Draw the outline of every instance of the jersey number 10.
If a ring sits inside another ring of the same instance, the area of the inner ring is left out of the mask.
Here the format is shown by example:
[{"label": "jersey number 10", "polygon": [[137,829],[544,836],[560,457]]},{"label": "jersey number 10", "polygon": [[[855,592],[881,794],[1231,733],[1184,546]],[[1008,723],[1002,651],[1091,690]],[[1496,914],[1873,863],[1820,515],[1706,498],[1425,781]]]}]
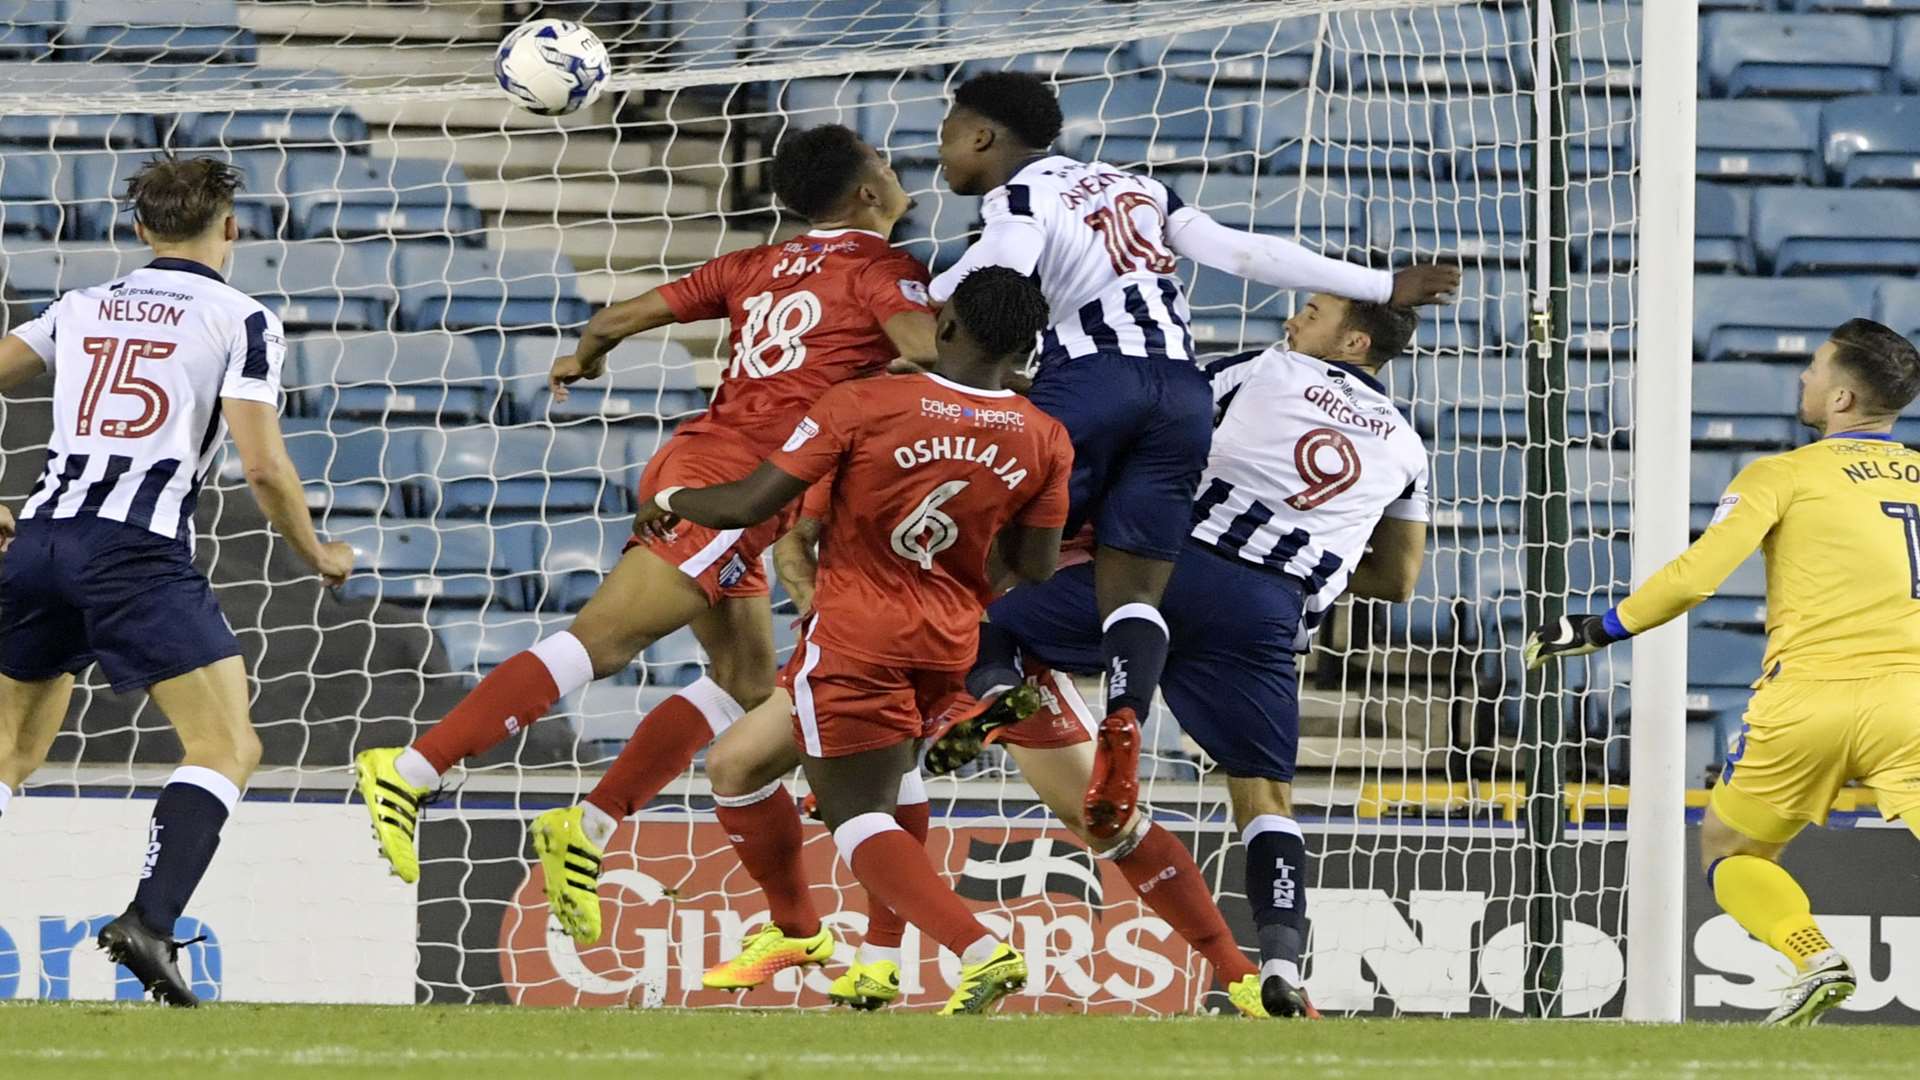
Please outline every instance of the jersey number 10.
[{"label": "jersey number 10", "polygon": [[168,396],[161,385],[135,375],[136,363],[141,360],[160,360],[169,357],[176,348],[175,343],[142,339],[119,339],[108,337],[89,337],[82,340],[82,350],[94,360],[79,403],[75,432],[76,436],[87,436],[93,433],[95,413],[104,394],[135,397],[142,402],[141,413],[132,419],[110,419],[99,423],[99,434],[106,437],[141,438],[157,430],[165,423],[170,407]]},{"label": "jersey number 10", "polygon": [[[1112,207],[1101,207],[1088,214],[1084,220],[1087,225],[1102,235],[1115,273],[1121,275],[1144,270],[1159,274],[1171,274],[1177,267],[1176,259],[1161,245],[1159,237],[1165,234],[1166,223],[1158,206],[1149,195],[1136,191],[1125,191],[1114,196]],[[1153,215],[1158,225],[1155,236],[1142,235],[1132,215],[1136,209],[1144,209]]]}]

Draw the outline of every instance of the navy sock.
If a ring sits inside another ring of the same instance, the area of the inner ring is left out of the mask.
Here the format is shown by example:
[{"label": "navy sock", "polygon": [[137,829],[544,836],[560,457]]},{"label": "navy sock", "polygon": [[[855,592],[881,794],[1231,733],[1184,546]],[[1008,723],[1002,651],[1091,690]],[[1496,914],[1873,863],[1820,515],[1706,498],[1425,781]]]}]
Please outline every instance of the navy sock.
[{"label": "navy sock", "polygon": [[1123,707],[1132,708],[1137,718],[1145,722],[1169,653],[1168,631],[1157,609],[1143,603],[1131,603],[1114,610],[1103,626],[1102,652],[1107,680],[1106,710],[1110,714]]},{"label": "navy sock", "polygon": [[996,690],[1017,685],[1022,681],[1017,665],[1019,643],[1009,631],[989,621],[980,625],[979,643],[976,661],[966,678],[967,691],[976,698],[983,699]]},{"label": "navy sock", "polygon": [[1247,893],[1257,931],[1263,975],[1279,972],[1294,986],[1300,985],[1300,965],[1304,954],[1306,935],[1306,847],[1298,825],[1292,819],[1276,815],[1259,815],[1243,830],[1247,863]]},{"label": "navy sock", "polygon": [[222,775],[203,768],[188,766],[176,771],[157,799],[150,826],[146,857],[133,904],[143,923],[156,934],[169,935],[204,875],[219,844],[219,833],[229,815],[229,805],[238,795],[238,788]]}]

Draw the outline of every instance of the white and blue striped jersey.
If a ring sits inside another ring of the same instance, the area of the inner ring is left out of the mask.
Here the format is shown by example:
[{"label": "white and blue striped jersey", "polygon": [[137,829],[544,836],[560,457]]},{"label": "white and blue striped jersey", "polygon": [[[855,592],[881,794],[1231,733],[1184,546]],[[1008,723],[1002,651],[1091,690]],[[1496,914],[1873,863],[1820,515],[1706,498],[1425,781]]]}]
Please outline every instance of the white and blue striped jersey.
[{"label": "white and blue striped jersey", "polygon": [[[1036,158],[982,198],[982,219],[988,230],[1011,222],[1032,227],[1039,257],[1033,267],[1055,320],[1041,340],[1039,362],[1100,352],[1159,359],[1195,360],[1188,303],[1175,272],[1178,263],[1167,238],[1169,218],[1183,208],[1180,198],[1159,181],[1101,162],[1082,162],[1059,154]],[[936,278],[929,290],[935,301],[944,302],[976,261],[965,259]]]},{"label": "white and blue striped jersey", "polygon": [[192,517],[199,490],[226,431],[220,399],[235,398],[278,406],[285,346],[280,320],[259,303],[226,283],[216,271],[191,260],[160,258],[118,280],[65,293],[37,317],[12,331],[42,359],[55,378],[53,428],[46,465],[19,516],[23,520],[92,517],[121,522],[192,545]]},{"label": "white and blue striped jersey", "polygon": [[1218,551],[1304,581],[1309,626],[1339,597],[1381,517],[1429,521],[1428,456],[1422,440],[1377,380],[1359,368],[1317,359],[1276,346],[1263,351],[1242,353],[1207,365],[1219,411],[1210,457],[1194,508],[1193,538]]}]

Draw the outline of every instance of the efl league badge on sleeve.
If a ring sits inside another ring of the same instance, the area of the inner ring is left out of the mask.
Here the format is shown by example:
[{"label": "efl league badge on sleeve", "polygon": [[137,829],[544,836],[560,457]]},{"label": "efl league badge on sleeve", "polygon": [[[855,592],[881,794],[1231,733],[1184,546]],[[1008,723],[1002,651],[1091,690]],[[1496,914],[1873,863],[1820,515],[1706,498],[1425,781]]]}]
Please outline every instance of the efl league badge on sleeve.
[{"label": "efl league badge on sleeve", "polygon": [[1731,493],[1723,496],[1719,501],[1710,521],[1710,526],[1719,524],[1736,508],[1740,501],[1740,495]]},{"label": "efl league badge on sleeve", "polygon": [[898,286],[904,298],[913,303],[922,306],[930,306],[930,299],[927,284],[911,279],[899,279]]},{"label": "efl league badge on sleeve", "polygon": [[809,417],[803,417],[781,449],[785,452],[794,452],[819,433],[819,425]]}]

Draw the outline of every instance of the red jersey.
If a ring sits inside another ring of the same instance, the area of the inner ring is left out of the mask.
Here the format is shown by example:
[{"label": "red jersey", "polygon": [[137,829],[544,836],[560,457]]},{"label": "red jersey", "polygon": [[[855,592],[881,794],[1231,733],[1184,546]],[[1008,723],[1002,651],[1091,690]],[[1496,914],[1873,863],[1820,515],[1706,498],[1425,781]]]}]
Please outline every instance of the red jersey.
[{"label": "red jersey", "polygon": [[791,475],[811,482],[833,477],[824,529],[811,640],[868,663],[957,671],[973,664],[980,618],[993,594],[986,564],[991,545],[1006,526],[1059,527],[1065,523],[1073,451],[1062,424],[1011,391],[986,391],[957,384],[933,375],[902,375],[845,383],[824,394],[769,461]]},{"label": "red jersey", "polygon": [[870,231],[844,229],[807,232],[783,243],[764,245],[721,256],[661,288],[662,297],[681,322],[727,317],[731,322],[731,358],[706,413],[679,425],[676,433],[728,435],[750,443],[756,458],[773,451],[811,404],[833,384],[882,371],[898,353],[882,328],[887,319],[907,311],[931,314],[926,287],[928,272],[920,262]]}]

